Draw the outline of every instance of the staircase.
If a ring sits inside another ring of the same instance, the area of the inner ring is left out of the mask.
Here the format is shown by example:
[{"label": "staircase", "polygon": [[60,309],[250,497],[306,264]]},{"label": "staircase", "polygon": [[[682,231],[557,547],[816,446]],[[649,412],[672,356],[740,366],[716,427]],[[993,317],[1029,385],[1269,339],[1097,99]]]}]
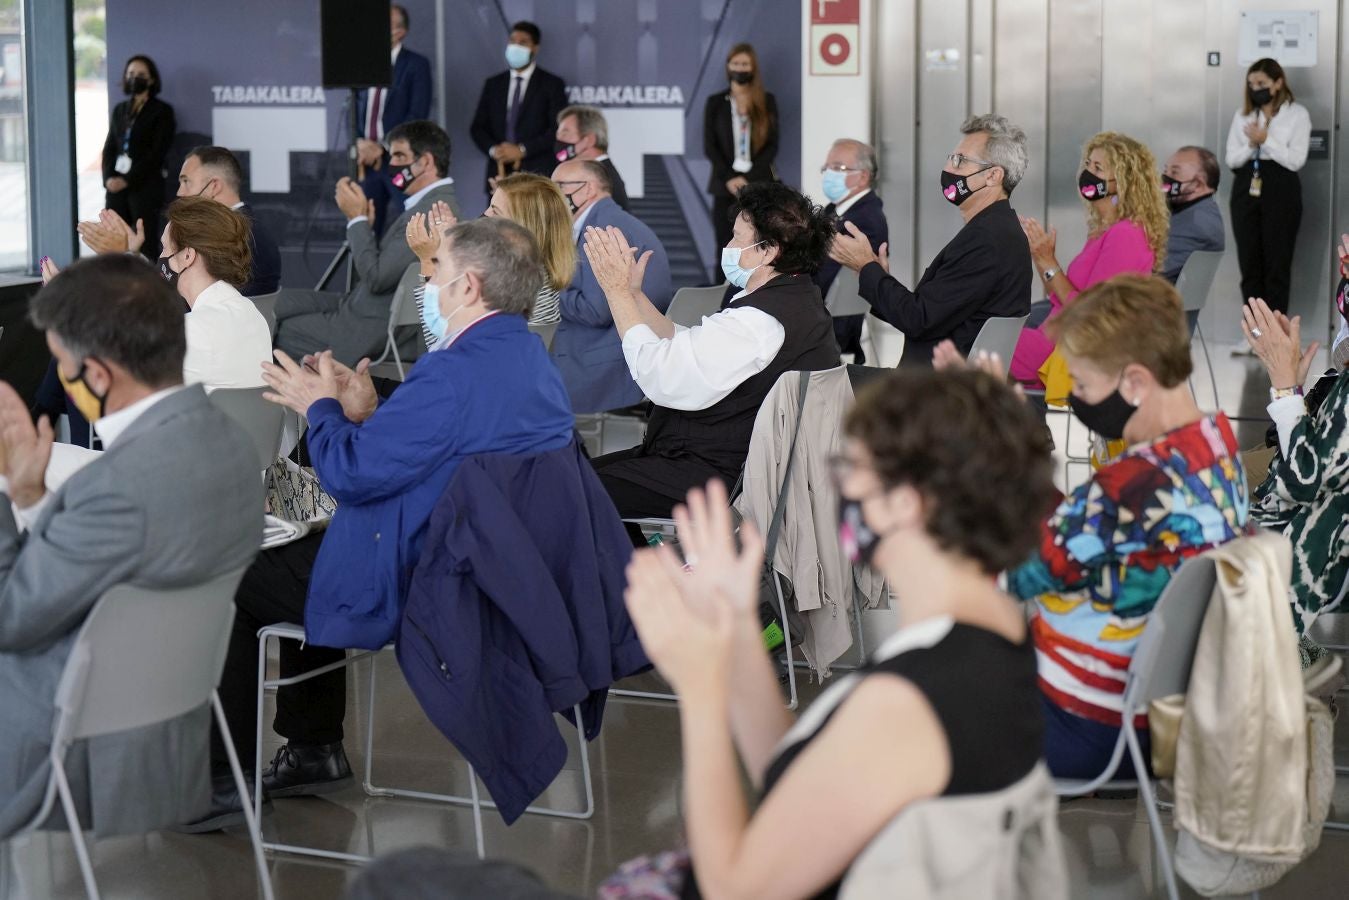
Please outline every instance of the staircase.
[{"label": "staircase", "polygon": [[699,256],[663,160],[658,156],[649,155],[644,158],[645,197],[630,199],[629,212],[653,230],[666,251],[674,289],[707,284],[707,271]]}]

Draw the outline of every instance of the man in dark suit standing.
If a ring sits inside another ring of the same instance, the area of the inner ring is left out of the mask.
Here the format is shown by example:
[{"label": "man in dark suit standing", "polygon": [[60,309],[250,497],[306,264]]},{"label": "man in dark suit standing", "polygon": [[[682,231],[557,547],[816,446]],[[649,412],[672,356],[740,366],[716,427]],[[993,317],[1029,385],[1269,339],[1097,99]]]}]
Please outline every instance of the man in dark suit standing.
[{"label": "man in dark suit standing", "polygon": [[384,140],[389,131],[407,122],[428,119],[430,110],[432,89],[431,65],[428,58],[404,47],[403,42],[408,32],[410,21],[405,8],[395,4],[390,7],[393,80],[391,88],[373,87],[358,94],[356,100],[356,119],[358,131],[355,135],[358,160],[366,172],[360,184],[367,197],[374,201],[376,213],[373,227],[376,235],[382,234],[389,200],[402,195],[390,182],[391,172]]},{"label": "man in dark suit standing", "polygon": [[611,198],[625,211],[629,210],[629,204],[624,182],[608,153],[608,141],[607,122],[601,110],[593,106],[583,105],[572,105],[565,108],[558,114],[556,138],[556,158],[559,163],[574,159],[590,160],[599,163],[609,176]]},{"label": "man in dark suit standing", "polygon": [[[878,174],[875,149],[859,140],[839,139],[833,144],[821,170],[823,193],[829,202],[825,210],[837,216],[839,233],[846,233],[845,223],[851,222],[869,239],[873,252],[880,252],[880,248],[888,242],[888,227],[881,198],[872,190]],[[841,353],[853,353],[856,364],[864,364],[866,359],[860,343],[865,315],[836,317],[833,321],[836,339]],[[826,258],[813,278],[823,297],[827,297],[830,288],[841,267],[835,260]]]},{"label": "man in dark suit standing", "polygon": [[489,193],[500,166],[505,172],[524,171],[548,175],[556,165],[554,142],[558,114],[566,105],[565,85],[561,78],[538,67],[535,62],[541,38],[541,30],[533,22],[519,21],[512,26],[505,55],[510,70],[487,78],[471,126],[471,136],[480,150],[488,156],[487,175]]}]

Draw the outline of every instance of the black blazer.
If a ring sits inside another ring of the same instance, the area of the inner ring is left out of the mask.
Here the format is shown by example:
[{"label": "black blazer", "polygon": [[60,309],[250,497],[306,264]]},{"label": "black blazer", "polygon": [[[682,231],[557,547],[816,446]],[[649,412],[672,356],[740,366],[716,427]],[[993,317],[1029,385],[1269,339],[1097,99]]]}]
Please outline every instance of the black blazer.
[{"label": "black blazer", "polygon": [[[517,142],[526,148],[521,170],[550,176],[557,163],[554,153],[558,114],[567,104],[564,81],[555,75],[536,66],[523,96],[517,123]],[[512,73],[508,70],[488,78],[484,85],[470,129],[475,144],[485,155],[494,146],[506,140],[507,105]],[[487,163],[488,178],[497,175],[496,163],[489,156]]]},{"label": "black blazer", "polygon": [[610,180],[610,195],[623,211],[629,211],[629,200],[622,177],[610,158],[606,157],[595,161],[606,170]]},{"label": "black blazer", "polygon": [[[730,197],[724,184],[738,173],[731,167],[736,155],[731,116],[731,94],[729,90],[708,96],[705,108],[703,128],[704,152],[712,167],[706,190],[715,197]],[[778,181],[775,165],[779,144],[779,124],[776,103],[773,93],[766,93],[766,101],[770,125],[766,141],[758,152],[752,152],[752,169],[743,175],[749,182]]]},{"label": "black blazer", "polygon": [[[869,239],[873,252],[878,252],[880,244],[888,242],[888,224],[884,213],[882,200],[873,190],[859,199],[837,220],[838,233],[846,233],[845,223],[851,222]],[[820,290],[822,298],[826,296],[841,266],[826,255],[813,279]],[[833,214],[836,206],[831,203],[826,206],[826,212]]]},{"label": "black blazer", "polygon": [[280,252],[276,241],[267,229],[260,223],[251,207],[246,203],[236,210],[250,222],[250,237],[251,265],[249,282],[238,289],[245,297],[253,297],[273,293],[279,290],[282,266]]},{"label": "black blazer", "polygon": [[102,172],[104,182],[118,174],[114,168],[117,158],[122,152],[124,134],[130,123],[130,131],[128,152],[132,162],[130,171],[124,175],[130,191],[162,190],[164,161],[176,133],[176,121],[172,106],[154,97],[148,99],[133,121],[130,113],[133,99],[129,98],[114,107],[102,156]]},{"label": "black blazer", "polygon": [[[408,121],[429,119],[433,82],[431,66],[427,57],[410,50],[405,46],[399,51],[392,73],[392,84],[383,96],[380,116],[381,124],[386,135],[396,127]],[[359,90],[356,97],[356,137],[366,137],[365,126],[367,115],[368,90]]]}]

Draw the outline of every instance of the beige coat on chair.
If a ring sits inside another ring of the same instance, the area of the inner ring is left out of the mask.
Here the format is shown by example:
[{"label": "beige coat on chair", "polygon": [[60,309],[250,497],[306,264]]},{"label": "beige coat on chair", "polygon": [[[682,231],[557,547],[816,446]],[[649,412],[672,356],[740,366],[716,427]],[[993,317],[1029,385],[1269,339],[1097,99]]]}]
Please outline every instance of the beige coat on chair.
[{"label": "beige coat on chair", "polygon": [[[812,667],[823,674],[852,645],[853,584],[867,609],[880,607],[887,596],[881,576],[867,567],[855,567],[845,558],[838,540],[838,497],[829,474],[829,457],[842,451],[842,418],[854,401],[846,366],[811,373],[780,537],[774,553],[773,567],[791,581],[796,595],[796,609],[806,617],[807,629],[802,650]],[[781,377],[761,406],[755,422],[744,471],[743,492],[734,506],[766,535],[785,472],[789,446],[796,426],[799,377],[794,371]]]}]

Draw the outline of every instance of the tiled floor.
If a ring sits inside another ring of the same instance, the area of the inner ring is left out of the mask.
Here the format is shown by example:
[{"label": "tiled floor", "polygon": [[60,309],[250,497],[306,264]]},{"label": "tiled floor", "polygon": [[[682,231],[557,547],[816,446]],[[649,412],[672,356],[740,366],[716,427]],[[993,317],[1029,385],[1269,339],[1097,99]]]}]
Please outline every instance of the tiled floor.
[{"label": "tiled floor", "polygon": [[[558,889],[586,897],[619,862],[642,853],[674,846],[680,841],[678,714],[673,704],[615,699],[609,703],[602,735],[590,747],[597,811],[592,820],[580,822],[525,816],[509,830],[489,814],[485,822],[488,854],[529,865]],[[241,832],[196,837],[171,834],[104,840],[97,845],[96,864],[103,895],[111,900],[181,900],[251,898],[256,891],[248,845]],[[472,851],[472,815],[465,809],[397,799],[369,798],[356,787],[328,797],[279,800],[263,825],[271,837],[363,853],[381,853],[409,845],[428,844]],[[1075,800],[1064,804],[1059,818],[1066,845],[1075,898],[1137,898],[1165,896],[1153,882],[1152,844],[1142,809],[1133,801]],[[431,790],[465,789],[465,767],[425,719],[403,683],[391,654],[379,656],[376,734],[376,779]],[[41,836],[18,848],[16,854],[29,898],[75,898],[84,896],[68,836]],[[1262,897],[1296,898],[1345,896],[1349,878],[1349,835],[1327,832],[1318,851]],[[352,867],[280,857],[270,861],[278,898],[340,898]],[[1224,347],[1214,357],[1228,412],[1260,416],[1266,385],[1255,363],[1232,359]],[[366,664],[353,669],[347,744],[354,767],[363,766]],[[545,800],[561,805],[576,803],[579,765],[574,749],[566,771]],[[1336,729],[1338,761],[1349,764],[1349,725],[1343,716]],[[1349,820],[1349,778],[1341,778],[1335,800],[1342,820]],[[1335,616],[1328,623],[1331,637],[1349,638],[1349,616]],[[1263,425],[1242,425],[1242,446],[1257,444]],[[1200,384],[1201,405],[1209,406],[1206,376]],[[802,695],[808,700],[817,690],[806,686]]]}]

